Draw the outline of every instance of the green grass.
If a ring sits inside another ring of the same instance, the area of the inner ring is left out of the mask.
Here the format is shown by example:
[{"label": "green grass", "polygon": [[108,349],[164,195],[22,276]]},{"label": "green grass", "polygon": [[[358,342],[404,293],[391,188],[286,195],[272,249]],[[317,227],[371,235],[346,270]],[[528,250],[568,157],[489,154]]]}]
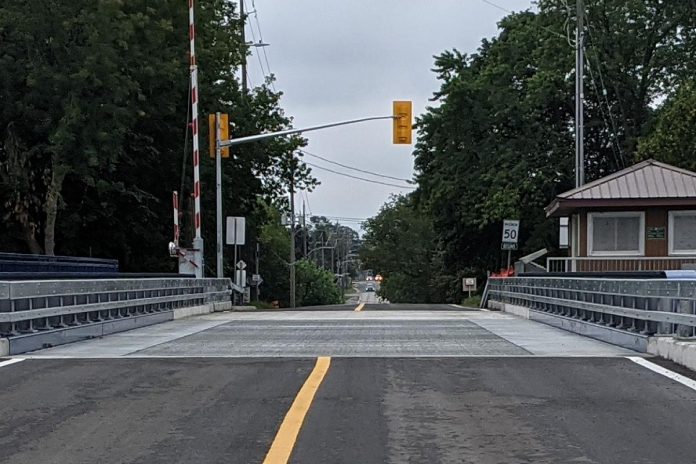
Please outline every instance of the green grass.
[{"label": "green grass", "polygon": [[481,295],[473,295],[470,297],[464,298],[461,303],[462,306],[474,307],[478,308],[480,306],[481,300]]},{"label": "green grass", "polygon": [[273,309],[272,305],[268,302],[262,301],[251,301],[250,304],[256,308],[256,309],[263,310]]}]

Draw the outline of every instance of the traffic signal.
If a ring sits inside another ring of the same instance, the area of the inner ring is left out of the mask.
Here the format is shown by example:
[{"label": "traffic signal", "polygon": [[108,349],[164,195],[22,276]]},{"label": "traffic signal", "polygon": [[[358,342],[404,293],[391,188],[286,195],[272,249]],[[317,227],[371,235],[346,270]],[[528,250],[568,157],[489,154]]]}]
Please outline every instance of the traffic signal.
[{"label": "traffic signal", "polygon": [[412,119],[412,101],[393,101],[393,144],[412,144],[412,128],[413,124]]},{"label": "traffic signal", "polygon": [[[209,114],[208,123],[209,121],[209,153],[211,158],[215,158],[216,150],[216,138],[217,130],[215,124],[216,114]],[[228,114],[220,114],[220,126],[221,140],[229,140],[229,119]],[[221,158],[229,158],[230,151],[229,147],[221,148]]]}]

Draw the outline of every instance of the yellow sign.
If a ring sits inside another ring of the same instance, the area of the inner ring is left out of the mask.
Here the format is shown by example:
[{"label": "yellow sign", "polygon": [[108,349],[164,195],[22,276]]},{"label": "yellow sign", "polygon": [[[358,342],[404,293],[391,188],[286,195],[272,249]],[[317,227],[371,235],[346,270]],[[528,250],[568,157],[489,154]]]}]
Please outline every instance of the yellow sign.
[{"label": "yellow sign", "polygon": [[393,144],[412,144],[412,128],[413,124],[412,109],[412,101],[393,101]]},{"label": "yellow sign", "polygon": [[[209,121],[209,153],[211,158],[215,158],[216,148],[216,136],[217,132],[215,122],[216,114],[209,114],[208,123]],[[229,119],[228,114],[220,114],[220,128],[221,140],[229,140]],[[227,147],[221,149],[221,158],[229,158],[230,154],[230,149]]]}]

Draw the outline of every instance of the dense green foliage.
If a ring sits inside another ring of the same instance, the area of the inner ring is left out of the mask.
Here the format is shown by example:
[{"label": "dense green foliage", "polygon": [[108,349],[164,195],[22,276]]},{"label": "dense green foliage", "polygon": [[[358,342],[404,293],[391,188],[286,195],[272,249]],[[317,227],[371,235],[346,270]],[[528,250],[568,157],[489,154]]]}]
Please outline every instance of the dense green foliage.
[{"label": "dense green foliage", "polygon": [[[266,219],[260,231],[259,241],[261,250],[260,257],[260,267],[264,279],[264,283],[261,288],[261,299],[268,301],[278,301],[281,306],[285,307],[289,306],[289,257],[291,240],[288,227],[281,225],[281,213],[275,208],[266,206],[262,208],[266,215]],[[303,229],[298,227],[295,231],[296,256],[300,259],[296,263],[296,306],[304,306],[342,303],[343,293],[335,281],[334,273],[330,269],[330,261],[326,261],[326,268],[322,267],[316,255],[310,257],[313,261],[307,258],[301,259],[303,248],[301,241],[305,233],[310,237],[318,234],[316,226]],[[328,232],[326,237],[333,237]]]},{"label": "dense green foliage", "polygon": [[[193,235],[191,224],[191,139],[186,117],[189,103],[188,18],[187,3],[176,0],[147,1],[87,0],[62,1],[38,0],[29,7],[24,0],[4,0],[0,6],[0,210],[3,223],[0,233],[3,251],[89,255],[118,258],[123,270],[174,270],[175,264],[165,251],[172,234],[171,191],[181,191],[184,246]],[[199,67],[203,224],[209,274],[214,250],[214,165],[207,152],[207,113],[218,111],[230,113],[232,137],[288,128],[291,122],[279,106],[279,96],[266,84],[248,91],[240,86],[236,74],[247,48],[241,43],[240,22],[232,1],[206,0],[197,2],[197,60]],[[294,171],[297,188],[314,185],[307,168],[289,156],[304,140],[288,138],[233,149],[233,157],[223,161],[223,216],[240,215],[248,217],[247,237],[255,237],[267,218],[257,199],[278,205],[287,190],[290,171]],[[240,251],[247,261],[253,260],[254,242]]]},{"label": "dense green foliage", "polygon": [[439,269],[433,269],[434,259],[434,250],[429,246],[435,238],[431,220],[414,206],[412,197],[395,197],[383,207],[377,216],[368,220],[365,225],[366,233],[364,237],[365,243],[361,251],[364,268],[373,269],[385,279],[380,287],[380,295],[392,302],[408,302],[413,301],[430,302],[433,298],[433,290],[431,286],[431,278],[438,273]]},{"label": "dense green foliage", "polygon": [[654,131],[640,142],[638,151],[640,158],[652,158],[657,156],[662,161],[696,171],[696,85],[692,82],[680,87],[676,94],[664,103],[658,114]]},{"label": "dense green foliage", "polygon": [[[556,195],[574,186],[574,46],[567,40],[575,24],[574,11],[564,0],[539,0],[538,11],[510,14],[501,21],[499,35],[483,41],[476,54],[466,55],[452,49],[436,57],[434,70],[442,85],[433,98],[434,104],[417,120],[418,138],[414,153],[418,188],[410,197],[391,202],[367,226],[365,258],[376,271],[391,275],[383,283],[385,296],[405,301],[461,301],[460,278],[464,274],[480,276],[505,264],[499,248],[503,219],[521,219],[519,255],[546,247],[554,252],[557,233],[555,221],[545,218],[544,208]],[[590,181],[630,165],[640,158],[650,157],[694,169],[694,99],[693,82],[696,12],[693,2],[666,2],[659,0],[587,0],[585,115],[586,180]],[[431,226],[432,234],[414,234],[413,230],[426,230]],[[413,272],[422,269],[428,278]]]},{"label": "dense green foliage", "polygon": [[298,306],[308,306],[330,304],[338,304],[343,303],[343,293],[336,284],[333,273],[316,265],[312,262],[308,260],[301,260],[296,263],[296,276],[297,280],[296,291],[296,300]]}]

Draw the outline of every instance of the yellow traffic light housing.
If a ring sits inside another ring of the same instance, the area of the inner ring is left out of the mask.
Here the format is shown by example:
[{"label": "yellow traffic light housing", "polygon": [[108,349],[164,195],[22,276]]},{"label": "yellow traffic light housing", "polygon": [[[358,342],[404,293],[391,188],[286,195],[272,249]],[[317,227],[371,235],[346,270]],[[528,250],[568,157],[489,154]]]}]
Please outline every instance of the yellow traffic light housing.
[{"label": "yellow traffic light housing", "polygon": [[412,144],[412,128],[413,124],[412,107],[412,101],[393,101],[393,144]]},{"label": "yellow traffic light housing", "polygon": [[[208,123],[209,121],[209,151],[210,157],[214,159],[216,154],[217,141],[216,140],[217,131],[215,123],[216,115],[214,114],[209,114]],[[220,126],[221,140],[229,140],[229,119],[228,114],[220,114]],[[221,158],[229,158],[230,154],[230,147],[221,148]]]}]

